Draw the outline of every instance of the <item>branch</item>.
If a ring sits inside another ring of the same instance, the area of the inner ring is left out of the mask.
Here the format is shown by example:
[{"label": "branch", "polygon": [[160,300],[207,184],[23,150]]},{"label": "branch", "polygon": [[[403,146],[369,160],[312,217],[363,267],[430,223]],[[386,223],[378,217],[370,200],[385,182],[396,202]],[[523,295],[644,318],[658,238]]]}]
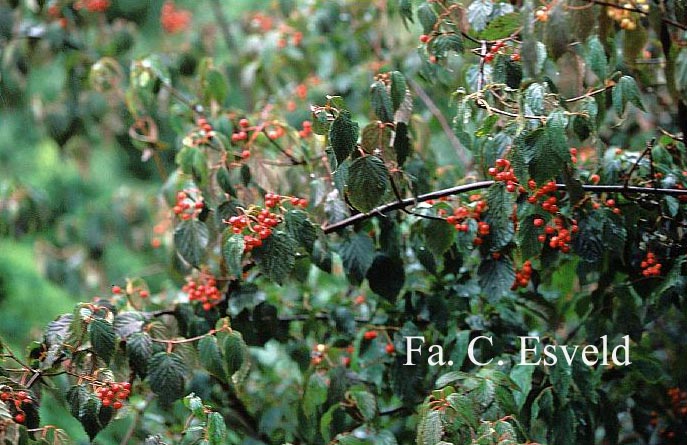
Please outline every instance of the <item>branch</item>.
[{"label": "branch", "polygon": [[[617,4],[601,0],[582,0],[587,2],[617,9],[620,9],[638,13],[645,16],[649,16],[649,12],[635,7],[627,7]],[[683,30],[687,30],[687,25],[678,22],[668,18],[662,17],[661,16],[661,20],[665,23],[681,29]]]},{"label": "branch", "polygon": [[448,122],[437,106],[418,83],[412,79],[408,79],[409,84],[416,94],[422,101],[430,112],[434,115],[448,139],[450,143],[455,150],[462,164],[467,168],[469,161],[464,148],[456,136]]},{"label": "branch", "polygon": [[[378,214],[383,214],[404,208],[417,203],[441,198],[447,196],[488,188],[493,185],[496,181],[481,181],[473,183],[462,185],[436,191],[421,195],[415,198],[408,198],[403,200],[381,205],[367,213],[359,213],[336,223],[321,227],[325,234],[336,232],[356,223],[370,218]],[[588,192],[599,193],[642,193],[653,195],[687,196],[687,189],[670,189],[632,186],[618,185],[582,185],[583,189]],[[556,184],[556,190],[567,190],[566,184]]]}]

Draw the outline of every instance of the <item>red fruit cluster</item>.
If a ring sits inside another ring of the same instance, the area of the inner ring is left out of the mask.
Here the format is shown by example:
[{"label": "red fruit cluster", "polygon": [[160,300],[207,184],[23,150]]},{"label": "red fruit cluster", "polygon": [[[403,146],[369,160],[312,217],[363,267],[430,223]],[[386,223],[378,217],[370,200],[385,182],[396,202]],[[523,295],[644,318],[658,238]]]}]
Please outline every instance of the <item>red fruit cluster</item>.
[{"label": "red fruit cluster", "polygon": [[204,204],[202,197],[192,197],[191,193],[187,191],[179,191],[176,196],[176,203],[172,211],[183,220],[189,220],[197,216],[202,211]]},{"label": "red fruit cluster", "polygon": [[482,213],[486,210],[487,206],[486,201],[482,200],[480,195],[477,194],[469,196],[470,204],[461,206],[454,208],[453,215],[448,216],[445,221],[454,226],[456,230],[463,232],[468,232],[469,228],[468,219],[474,219],[478,225],[477,235],[473,240],[473,244],[477,245],[481,245],[483,241],[482,236],[488,235],[490,231],[490,226],[487,222],[480,221]]},{"label": "red fruit cluster", "polygon": [[192,16],[190,11],[181,9],[177,9],[172,1],[166,1],[163,6],[161,12],[160,20],[164,31],[170,34],[181,32],[187,29],[190,24]]},{"label": "red fruit cluster", "polygon": [[211,310],[214,306],[220,302],[222,296],[219,290],[216,286],[216,280],[214,276],[206,271],[201,271],[197,280],[190,276],[186,277],[186,283],[181,290],[187,293],[190,301],[198,301],[202,304],[202,308],[206,311]]},{"label": "red fruit cluster", "polygon": [[281,49],[285,48],[289,42],[289,36],[291,44],[295,47],[299,46],[302,42],[303,36],[302,32],[298,31],[291,32],[289,29],[283,29],[281,37],[277,41],[277,46]]},{"label": "red fruit cluster", "polygon": [[11,387],[5,386],[0,393],[0,401],[4,402],[7,404],[13,404],[15,413],[13,417],[14,421],[21,424],[26,420],[26,416],[23,407],[32,404],[33,402],[30,395],[25,391],[13,391]]},{"label": "red fruit cluster", "polygon": [[515,278],[514,282],[511,287],[512,290],[516,290],[520,287],[525,288],[529,283],[532,272],[532,267],[531,263],[528,259],[523,265],[522,270],[516,271]]},{"label": "red fruit cluster", "polygon": [[[550,181],[538,189],[535,181],[531,179],[528,182],[528,189],[536,191],[531,195],[527,199],[530,204],[535,204],[545,197],[554,193],[557,189],[555,181]],[[547,212],[553,214],[558,213],[559,209],[557,205],[558,202],[556,196],[548,196],[541,204],[542,209]]]},{"label": "red fruit cluster", "polygon": [[306,199],[292,196],[274,194],[272,193],[267,193],[264,199],[266,207],[271,208],[275,207],[280,204],[287,201],[291,203],[291,205],[304,208],[307,207],[308,203]]},{"label": "red fruit cluster", "polygon": [[307,120],[302,123],[302,129],[298,133],[301,138],[305,138],[309,137],[312,133],[312,122]]},{"label": "red fruit cluster", "polygon": [[486,63],[490,63],[494,58],[497,53],[505,46],[505,43],[501,40],[497,40],[492,47],[491,47],[489,52],[484,56],[484,60]]},{"label": "red fruit cluster", "polygon": [[196,124],[201,131],[204,138],[211,139],[214,137],[214,130],[211,124],[207,121],[206,117],[197,117]]},{"label": "red fruit cluster", "polygon": [[661,273],[662,264],[657,261],[655,254],[651,252],[647,252],[645,259],[641,262],[640,267],[643,269],[641,274],[645,277],[659,276]]},{"label": "red fruit cluster", "polygon": [[517,177],[516,177],[509,161],[505,159],[496,159],[496,166],[488,169],[488,174],[493,177],[497,181],[506,183],[506,187],[508,192],[515,192],[517,189]]},{"label": "red fruit cluster", "polygon": [[[620,214],[621,212],[620,208],[616,207],[616,201],[613,199],[607,199],[605,203],[606,206],[612,209],[612,212],[615,214]],[[595,208],[598,208],[598,206],[595,206]]]},{"label": "red fruit cluster", "polygon": [[675,414],[683,417],[687,417],[687,391],[681,391],[679,387],[675,387],[667,389],[667,394],[670,398],[671,406]]},{"label": "red fruit cluster", "polygon": [[571,157],[571,162],[574,164],[576,164],[578,160],[577,157],[578,152],[577,148],[573,147],[569,150]]},{"label": "red fruit cluster", "polygon": [[[560,217],[557,217],[553,219],[554,225],[547,225],[544,229],[544,233],[537,236],[539,241],[540,242],[544,243],[549,235],[549,247],[553,249],[559,249],[564,253],[570,253],[570,243],[572,239],[572,234],[576,233],[580,230],[575,219],[571,220],[570,228],[566,228],[564,219]],[[545,221],[541,218],[535,218],[532,223],[536,227],[542,227]]]},{"label": "red fruit cluster", "polygon": [[116,410],[121,409],[125,400],[129,399],[131,386],[129,382],[113,382],[111,383],[107,383],[97,388],[95,391],[96,396],[101,400],[104,407],[112,406]]},{"label": "red fruit cluster", "polygon": [[110,4],[110,0],[77,0],[73,5],[74,9],[77,10],[84,8],[90,12],[104,12],[109,8]]}]

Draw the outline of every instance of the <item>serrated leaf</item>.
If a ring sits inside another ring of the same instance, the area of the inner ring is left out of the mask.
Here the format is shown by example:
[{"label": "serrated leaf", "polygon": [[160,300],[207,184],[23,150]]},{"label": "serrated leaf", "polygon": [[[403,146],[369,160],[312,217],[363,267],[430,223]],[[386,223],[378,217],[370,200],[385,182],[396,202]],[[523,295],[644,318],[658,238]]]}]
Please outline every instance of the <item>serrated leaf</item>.
[{"label": "serrated leaf", "polygon": [[191,176],[200,184],[204,184],[207,182],[208,174],[208,160],[206,152],[199,147],[195,147],[184,145],[177,155],[176,161],[182,172]]},{"label": "serrated leaf", "polygon": [[422,434],[418,438],[418,442],[423,445],[435,445],[441,441],[444,432],[442,420],[440,411],[436,410],[430,410],[421,420],[421,428]]},{"label": "serrated leaf", "polygon": [[89,331],[91,344],[96,355],[108,364],[115,352],[115,331],[113,325],[104,319],[96,318],[89,323]]},{"label": "serrated leaf", "polygon": [[107,409],[103,407],[99,399],[87,389],[86,385],[75,385],[70,388],[66,396],[71,414],[81,423],[90,439],[92,441],[95,437],[109,422],[112,416],[112,408]]},{"label": "serrated leaf", "polygon": [[246,357],[247,346],[240,334],[236,332],[233,332],[225,337],[223,347],[227,372],[228,376],[230,377],[235,373],[240,370]]},{"label": "serrated leaf", "polygon": [[388,187],[388,171],[383,161],[375,156],[365,156],[357,159],[353,162],[349,168],[349,175],[347,185],[348,198],[353,206],[361,212],[366,213],[372,210],[382,202]]},{"label": "serrated leaf", "polygon": [[646,111],[641,101],[640,92],[634,78],[627,76],[622,76],[613,88],[612,93],[612,99],[614,108],[618,116],[623,116],[627,102],[634,104],[638,108],[643,111]]},{"label": "serrated leaf", "polygon": [[514,196],[506,190],[504,183],[498,183],[489,188],[486,198],[487,204],[487,209],[484,220],[489,223],[490,229],[488,237],[489,245],[491,251],[498,251],[509,244],[512,241],[515,229],[513,223],[510,218],[513,210]]},{"label": "serrated leaf", "polygon": [[492,40],[502,39],[510,36],[522,26],[522,18],[520,12],[512,12],[500,16],[490,22],[484,30],[479,33],[479,39]]},{"label": "serrated leaf", "polygon": [[328,387],[324,376],[318,373],[312,373],[308,380],[303,398],[303,412],[306,417],[311,417],[316,416],[321,406],[326,402]]},{"label": "serrated leaf", "polygon": [[124,312],[119,312],[115,317],[113,325],[116,335],[121,339],[126,340],[131,335],[135,333],[140,332],[146,320],[144,316],[141,312],[133,311],[128,311]]},{"label": "serrated leaf", "polygon": [[126,344],[126,350],[130,365],[133,371],[143,379],[147,374],[147,365],[153,353],[153,342],[150,336],[147,332],[138,332],[128,336]]},{"label": "serrated leaf", "polygon": [[430,48],[433,53],[439,55],[445,55],[449,52],[462,53],[464,49],[464,42],[461,34],[441,34],[432,39]]},{"label": "serrated leaf", "polygon": [[296,260],[296,243],[292,237],[287,232],[280,230],[274,230],[272,234],[264,240],[262,245],[252,251],[253,257],[258,265],[262,273],[266,275],[269,279],[278,284],[282,284],[293,268]]},{"label": "serrated leaf", "polygon": [[226,425],[224,419],[220,413],[216,412],[211,412],[213,413],[208,414],[207,421],[207,438],[210,445],[225,445],[227,438],[227,430]]},{"label": "serrated leaf", "polygon": [[245,246],[245,242],[243,236],[239,234],[234,234],[227,230],[225,233],[226,238],[223,243],[222,248],[222,254],[228,270],[234,277],[240,278],[242,275],[242,266],[243,254]]},{"label": "serrated leaf", "polygon": [[199,268],[205,255],[205,251],[209,242],[209,232],[205,223],[195,219],[192,219],[181,222],[174,231],[174,242],[178,253],[180,257],[193,266]]},{"label": "serrated leaf", "polygon": [[207,371],[214,376],[222,381],[226,381],[226,371],[224,367],[224,361],[215,336],[205,336],[198,342],[198,350],[200,362]]},{"label": "serrated leaf", "polygon": [[437,20],[437,16],[430,4],[426,3],[422,3],[418,8],[417,13],[418,18],[421,25],[423,29],[424,34],[428,34],[432,32],[434,26]]},{"label": "serrated leaf", "polygon": [[185,406],[192,412],[195,417],[201,418],[205,416],[205,407],[200,397],[196,396],[193,392],[183,399],[184,406]]},{"label": "serrated leaf", "polygon": [[315,240],[317,239],[317,230],[308,218],[308,214],[306,212],[299,210],[289,210],[285,216],[285,225],[287,231],[295,241],[299,244],[308,252],[312,252]]},{"label": "serrated leaf", "polygon": [[476,428],[478,425],[478,420],[475,407],[471,399],[458,393],[454,393],[449,395],[448,395],[446,399],[450,406],[456,413],[462,423],[472,428]]},{"label": "serrated leaf", "polygon": [[331,124],[329,131],[329,139],[331,146],[334,151],[337,162],[337,164],[341,164],[351,153],[355,149],[359,133],[359,127],[357,122],[353,122],[350,117],[350,113],[346,111],[342,111],[336,119]]},{"label": "serrated leaf", "polygon": [[389,92],[385,84],[381,81],[376,81],[370,86],[371,104],[374,111],[379,120],[383,122],[393,122],[393,118],[394,110]]},{"label": "serrated leaf", "polygon": [[423,220],[421,223],[423,239],[426,246],[432,253],[436,259],[441,259],[445,252],[448,251],[455,241],[456,233],[456,229],[450,224],[444,221],[434,220]]},{"label": "serrated leaf", "polygon": [[541,251],[543,244],[538,240],[538,236],[544,233],[543,228],[539,227],[534,227],[533,220],[540,217],[537,215],[530,215],[520,222],[517,237],[518,244],[523,259],[528,259],[537,256]]},{"label": "serrated leaf", "polygon": [[158,352],[151,357],[147,365],[149,373],[147,378],[150,384],[151,390],[156,394],[163,405],[168,405],[184,396],[185,380],[185,376],[188,370],[182,357],[174,352]]},{"label": "serrated leaf", "polygon": [[375,255],[374,245],[370,237],[366,235],[356,233],[344,239],[340,247],[339,252],[345,269],[352,282],[359,283],[364,279],[369,269],[373,262]]},{"label": "serrated leaf", "polygon": [[483,294],[487,296],[490,300],[497,300],[510,290],[515,278],[515,273],[512,262],[503,256],[497,260],[493,259],[483,260],[478,269],[479,283]]},{"label": "serrated leaf", "polygon": [[377,404],[375,396],[371,392],[360,390],[353,390],[349,392],[350,399],[354,402],[356,408],[364,420],[367,421],[374,419],[377,413]]},{"label": "serrated leaf", "polygon": [[364,127],[362,131],[360,146],[361,146],[362,150],[369,154],[373,154],[377,150],[385,153],[390,144],[392,133],[391,129],[385,126],[381,128],[377,122],[372,122]]},{"label": "serrated leaf", "polygon": [[391,81],[390,90],[391,102],[392,100],[393,111],[396,112],[404,101],[408,90],[406,79],[402,73],[398,71],[392,71],[390,74]]},{"label": "serrated leaf", "polygon": [[203,93],[207,101],[213,99],[219,103],[223,103],[227,96],[228,92],[228,85],[226,80],[220,71],[216,69],[210,69],[205,74],[204,90]]},{"label": "serrated leaf", "polygon": [[592,70],[601,81],[605,80],[607,69],[607,59],[604,48],[598,36],[597,35],[593,35],[588,38],[586,43],[587,51],[587,62]]},{"label": "serrated leaf", "polygon": [[474,0],[469,6],[467,10],[468,22],[470,23],[472,30],[479,32],[485,29],[489,17],[493,10],[493,2],[490,0]]},{"label": "serrated leaf", "polygon": [[504,83],[509,87],[515,89],[519,88],[523,78],[523,72],[522,65],[518,62],[512,60],[510,56],[502,55],[497,55],[493,64],[493,76],[494,82],[500,83]]}]

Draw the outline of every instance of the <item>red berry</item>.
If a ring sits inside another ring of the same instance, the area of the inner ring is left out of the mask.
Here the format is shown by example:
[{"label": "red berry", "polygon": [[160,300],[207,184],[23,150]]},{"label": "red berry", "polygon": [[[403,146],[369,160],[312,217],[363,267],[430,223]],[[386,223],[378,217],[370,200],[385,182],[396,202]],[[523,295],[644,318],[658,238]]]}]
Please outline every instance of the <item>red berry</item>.
[{"label": "red berry", "polygon": [[533,223],[535,227],[539,227],[543,226],[544,222],[545,221],[541,218],[535,218],[533,221]]},{"label": "red berry", "polygon": [[20,423],[24,423],[25,419],[25,414],[20,412],[21,413],[17,413],[14,417],[15,422]]},{"label": "red berry", "polygon": [[249,158],[250,156],[250,151],[248,150],[243,150],[241,153],[241,158],[245,160]]},{"label": "red berry", "polygon": [[113,405],[113,407],[116,411],[117,410],[121,409],[123,405],[122,402],[119,401],[115,401]]},{"label": "red berry", "polygon": [[385,350],[387,354],[392,354],[395,352],[395,348],[393,344],[391,343],[387,343],[385,347]]},{"label": "red berry", "polygon": [[6,401],[10,399],[10,393],[8,392],[3,392],[1,393],[0,394],[0,401]]},{"label": "red berry", "polygon": [[486,63],[490,63],[494,58],[494,54],[492,53],[488,53],[484,56],[484,60]]},{"label": "red berry", "polygon": [[369,340],[375,339],[376,338],[378,334],[377,331],[371,330],[370,331],[366,331],[364,334],[364,339]]},{"label": "red berry", "polygon": [[149,297],[149,291],[145,290],[141,290],[139,294],[141,298],[145,298],[144,299]]},{"label": "red berry", "polygon": [[354,299],[354,303],[357,305],[363,304],[365,301],[365,296],[363,295],[359,295]]},{"label": "red berry", "polygon": [[616,203],[615,202],[613,199],[609,199],[606,201],[606,205],[610,207],[614,207]]},{"label": "red berry", "polygon": [[112,293],[115,294],[120,294],[122,291],[121,287],[116,285],[112,286]]},{"label": "red berry", "polygon": [[112,403],[110,398],[104,398],[102,401],[102,405],[105,407],[107,407],[111,405],[111,403]]},{"label": "red berry", "polygon": [[426,34],[422,34],[419,38],[420,42],[422,43],[426,43],[430,40],[430,36]]}]

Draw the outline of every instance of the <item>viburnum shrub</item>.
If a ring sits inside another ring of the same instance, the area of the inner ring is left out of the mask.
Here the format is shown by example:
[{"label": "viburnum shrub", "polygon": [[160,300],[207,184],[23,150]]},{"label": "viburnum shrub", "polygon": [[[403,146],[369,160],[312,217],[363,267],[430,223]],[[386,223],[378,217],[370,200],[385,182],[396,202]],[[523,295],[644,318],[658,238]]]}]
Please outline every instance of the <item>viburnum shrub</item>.
[{"label": "viburnum shrub", "polygon": [[[32,181],[0,182],[0,232],[14,238],[56,228],[41,246],[47,276],[65,282],[75,268],[83,274],[68,282],[86,301],[50,322],[24,356],[6,341],[0,341],[0,444],[70,443],[64,426],[40,421],[61,418],[39,404],[77,419],[91,443],[200,444],[552,444],[684,443],[687,427],[684,339],[686,320],[687,80],[687,9],[683,2],[572,0],[505,2],[491,0],[277,1],[259,11],[224,2],[92,1],[1,4],[0,37],[4,43],[0,95],[21,119],[28,119],[61,149],[37,157],[39,164],[68,158],[80,177],[125,181],[112,152],[119,151],[130,178],[102,209],[69,210],[81,203],[70,195],[54,202],[34,190]],[[608,352],[625,340],[631,347],[628,366],[588,361],[587,347]],[[105,263],[131,249],[153,263],[123,261],[127,277],[109,276]],[[42,87],[34,75],[47,71],[40,59],[53,53],[65,71]],[[55,188],[70,186],[41,170]],[[90,163],[113,171],[93,176]],[[69,433],[79,444],[86,440],[78,429]]]}]

